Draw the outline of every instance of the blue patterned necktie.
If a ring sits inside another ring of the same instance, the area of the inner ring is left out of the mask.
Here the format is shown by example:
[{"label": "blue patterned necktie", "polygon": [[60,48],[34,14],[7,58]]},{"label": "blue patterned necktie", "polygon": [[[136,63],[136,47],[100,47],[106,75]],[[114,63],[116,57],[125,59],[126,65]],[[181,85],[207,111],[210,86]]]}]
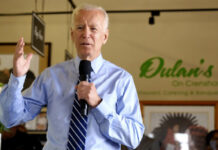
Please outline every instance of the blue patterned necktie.
[{"label": "blue patterned necktie", "polygon": [[85,150],[85,144],[87,129],[87,125],[88,117],[86,115],[82,115],[80,112],[80,104],[78,100],[77,93],[75,93],[74,103],[73,105],[72,114],[70,122],[69,134],[68,137],[67,150]]}]

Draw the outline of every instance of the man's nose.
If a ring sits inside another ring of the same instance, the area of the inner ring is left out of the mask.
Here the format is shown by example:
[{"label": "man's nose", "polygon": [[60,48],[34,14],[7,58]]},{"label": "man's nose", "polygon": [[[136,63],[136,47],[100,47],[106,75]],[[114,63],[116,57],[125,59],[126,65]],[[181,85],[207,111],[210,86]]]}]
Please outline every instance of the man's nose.
[{"label": "man's nose", "polygon": [[89,28],[85,27],[87,28],[84,28],[83,33],[83,37],[85,38],[89,37],[91,33]]}]

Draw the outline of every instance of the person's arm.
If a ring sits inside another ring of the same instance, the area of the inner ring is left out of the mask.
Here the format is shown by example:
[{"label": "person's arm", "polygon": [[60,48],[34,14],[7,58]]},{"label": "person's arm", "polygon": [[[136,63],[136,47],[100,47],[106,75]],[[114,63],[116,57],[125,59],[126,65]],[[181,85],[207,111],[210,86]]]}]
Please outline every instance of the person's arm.
[{"label": "person's arm", "polygon": [[28,54],[25,58],[24,53],[24,47],[25,43],[23,37],[22,39],[21,37],[16,46],[13,61],[13,73],[10,78],[8,85],[5,86],[1,93],[0,98],[0,121],[7,127],[11,127],[19,123],[21,123],[21,120],[22,116],[26,110],[24,109],[25,107],[25,103],[22,96],[21,91],[22,90],[26,75],[25,75],[29,69],[30,63],[32,56],[32,54]]},{"label": "person's arm", "polygon": [[23,92],[21,92],[25,78],[25,76],[19,77],[15,77],[12,73],[9,82],[3,89],[2,93],[0,95],[0,122],[2,122],[5,126],[10,127],[26,122],[30,120],[34,119],[35,116],[40,112],[41,108],[47,104],[47,99],[48,99],[46,95],[47,91],[44,82],[48,80],[45,75],[49,72],[45,71],[42,73],[36,78],[31,86]]},{"label": "person's arm", "polygon": [[11,76],[9,80],[9,83],[5,86],[4,87],[0,95],[0,121],[8,128],[9,128],[15,125],[20,121],[18,121],[19,116],[18,115],[22,108],[23,110],[24,105],[23,101],[19,99],[22,97],[21,91],[23,87],[23,84],[25,80],[25,76],[23,76],[16,78],[12,73]]},{"label": "person's arm", "polygon": [[144,126],[142,122],[142,118],[140,108],[139,102],[136,89],[132,78],[131,77],[120,83],[119,89],[120,88],[122,95],[122,96],[117,99],[116,110],[112,109],[113,108],[108,105],[107,101],[111,101],[109,100],[114,97],[106,94],[102,99],[101,103],[94,109],[93,110],[95,117],[100,127],[102,134],[114,142],[122,144],[130,148],[136,148],[139,144],[142,138],[144,131]]}]

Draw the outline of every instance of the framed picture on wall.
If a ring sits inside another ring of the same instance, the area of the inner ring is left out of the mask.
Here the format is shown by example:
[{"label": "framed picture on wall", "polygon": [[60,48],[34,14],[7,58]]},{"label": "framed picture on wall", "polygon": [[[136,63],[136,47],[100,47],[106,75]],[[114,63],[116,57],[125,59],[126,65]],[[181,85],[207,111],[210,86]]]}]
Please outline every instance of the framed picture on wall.
[{"label": "framed picture on wall", "polygon": [[[216,129],[218,124],[216,119],[217,117],[218,105],[218,101],[140,101],[145,129],[145,136],[146,136],[159,144],[161,149],[165,150],[169,150],[177,148],[182,146],[188,148],[190,141],[190,139],[201,139],[199,138],[205,139],[207,132]],[[191,141],[195,144],[195,140]],[[202,148],[206,145],[201,145]]]}]

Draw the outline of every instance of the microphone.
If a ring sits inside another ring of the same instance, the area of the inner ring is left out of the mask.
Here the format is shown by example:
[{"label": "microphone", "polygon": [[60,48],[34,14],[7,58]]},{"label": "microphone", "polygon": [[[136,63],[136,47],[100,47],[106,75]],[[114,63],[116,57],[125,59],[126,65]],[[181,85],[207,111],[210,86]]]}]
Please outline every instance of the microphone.
[{"label": "microphone", "polygon": [[[79,66],[79,80],[82,81],[88,81],[89,83],[90,75],[92,70],[91,66],[91,62],[87,60],[81,60]],[[83,99],[82,99],[80,100],[79,100],[81,108],[80,113],[83,115],[88,115],[88,106],[87,102]]]}]

